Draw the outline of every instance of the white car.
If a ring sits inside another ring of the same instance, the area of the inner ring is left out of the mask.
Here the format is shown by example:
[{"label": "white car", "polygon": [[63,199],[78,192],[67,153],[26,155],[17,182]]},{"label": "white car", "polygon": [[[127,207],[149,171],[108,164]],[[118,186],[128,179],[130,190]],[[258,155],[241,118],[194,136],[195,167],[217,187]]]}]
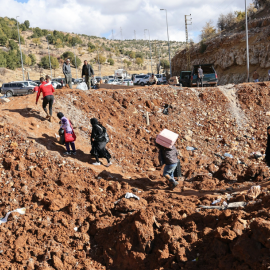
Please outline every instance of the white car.
[{"label": "white car", "polygon": [[134,75],[133,77],[133,81],[134,85],[137,84],[139,84],[139,81],[146,76],[145,74],[142,74],[138,75]]},{"label": "white car", "polygon": [[122,83],[122,85],[127,86],[133,86],[134,85],[132,80],[130,79],[124,79]]},{"label": "white car", "polygon": [[120,82],[118,80],[114,79],[110,79],[108,82],[108,84],[115,85],[120,85]]},{"label": "white car", "polygon": [[141,85],[142,86],[146,85],[149,81],[150,75],[144,75],[144,77],[139,80],[137,84]]},{"label": "white car", "polygon": [[60,83],[56,81],[51,81],[51,83],[54,88],[55,89],[56,89],[61,87],[61,83]]},{"label": "white car", "polygon": [[162,84],[167,83],[166,75],[164,74],[155,74],[155,76],[156,76],[158,80],[158,84]]}]

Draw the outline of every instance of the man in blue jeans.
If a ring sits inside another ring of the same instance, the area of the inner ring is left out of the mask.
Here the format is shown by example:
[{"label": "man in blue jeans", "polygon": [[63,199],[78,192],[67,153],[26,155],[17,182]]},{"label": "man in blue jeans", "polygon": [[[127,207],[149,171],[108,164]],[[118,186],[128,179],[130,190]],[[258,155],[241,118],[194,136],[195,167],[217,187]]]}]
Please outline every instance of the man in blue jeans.
[{"label": "man in blue jeans", "polygon": [[171,184],[172,188],[175,188],[178,184],[178,183],[174,178],[174,172],[177,167],[178,161],[179,161],[177,155],[178,155],[176,147],[174,146],[170,149],[157,144],[158,147],[160,151],[159,152],[159,159],[161,167],[164,163],[165,165],[163,175],[169,182]]}]

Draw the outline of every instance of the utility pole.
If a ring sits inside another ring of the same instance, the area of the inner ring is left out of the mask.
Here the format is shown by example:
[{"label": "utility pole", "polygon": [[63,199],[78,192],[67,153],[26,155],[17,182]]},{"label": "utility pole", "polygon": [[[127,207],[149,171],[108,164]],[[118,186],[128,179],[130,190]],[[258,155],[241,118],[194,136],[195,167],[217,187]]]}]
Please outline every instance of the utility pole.
[{"label": "utility pole", "polygon": [[[122,28],[120,26],[121,39],[121,41],[123,41],[122,32]],[[122,55],[121,57],[121,61],[122,69],[124,69],[123,64]]]},{"label": "utility pole", "polygon": [[76,59],[76,55],[74,47],[78,44],[74,44],[73,48],[74,50],[75,59],[76,73],[76,79],[78,79],[77,66]]},{"label": "utility pole", "polygon": [[191,16],[191,14],[189,15],[185,15],[185,24],[186,40],[186,47],[187,63],[187,71],[191,70],[190,69],[190,53],[189,48],[188,33],[188,25],[191,25],[192,23],[192,18],[188,19],[187,17]]},{"label": "utility pole", "polygon": [[149,47],[150,51],[151,65],[151,72],[153,75],[152,61],[152,57],[151,46],[150,37],[150,33],[149,29],[144,29],[148,31],[149,37]]},{"label": "utility pole", "polygon": [[168,25],[167,13],[167,9],[160,9],[161,11],[165,11],[166,13],[166,18],[167,30],[168,44],[169,57],[170,71],[170,77],[172,77],[172,72],[171,61],[170,46],[169,36]]},{"label": "utility pole", "polygon": [[246,58],[247,66],[247,79],[248,83],[250,81],[249,72],[249,44],[248,29],[248,24],[247,11],[247,7],[246,0],[245,1],[245,16],[246,32],[246,56],[247,60]]},{"label": "utility pole", "polygon": [[51,65],[50,54],[49,47],[48,36],[52,34],[48,34],[46,37],[48,46],[48,50],[49,60],[50,68],[51,78],[52,80],[52,72]]},{"label": "utility pole", "polygon": [[[145,28],[144,32],[145,46],[147,47],[146,35],[145,34],[146,29]],[[148,62],[147,60],[147,68],[148,73],[149,73],[149,69]],[[148,56],[146,52],[146,59],[147,59],[147,55]]]},{"label": "utility pole", "polygon": [[160,47],[160,42],[159,45],[159,75],[160,73],[160,50],[161,52]]},{"label": "utility pole", "polygon": [[23,78],[23,82],[25,80],[24,71],[23,64],[23,60],[21,48],[20,37],[19,29],[18,22],[17,18],[20,16],[16,16],[17,25],[18,33],[19,44],[21,59],[22,70]]}]

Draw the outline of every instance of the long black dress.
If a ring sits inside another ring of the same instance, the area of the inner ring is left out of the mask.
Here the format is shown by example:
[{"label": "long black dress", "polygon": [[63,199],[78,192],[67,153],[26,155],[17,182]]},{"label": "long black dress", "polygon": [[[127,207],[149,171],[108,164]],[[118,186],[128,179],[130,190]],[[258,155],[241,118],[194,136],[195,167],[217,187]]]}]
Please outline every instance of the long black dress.
[{"label": "long black dress", "polygon": [[268,138],[267,141],[267,145],[265,153],[266,157],[265,155],[265,160],[267,164],[267,166],[269,166],[270,168],[270,134],[269,136],[268,132],[270,129],[270,125],[267,129],[267,134]]},{"label": "long black dress", "polygon": [[[92,148],[90,153],[96,157],[101,158],[106,158],[108,161],[111,157],[111,156],[107,149],[105,148],[107,143],[104,135],[104,127],[99,124],[96,124],[92,126],[91,140]],[[93,142],[92,140],[93,138],[94,140]]]}]

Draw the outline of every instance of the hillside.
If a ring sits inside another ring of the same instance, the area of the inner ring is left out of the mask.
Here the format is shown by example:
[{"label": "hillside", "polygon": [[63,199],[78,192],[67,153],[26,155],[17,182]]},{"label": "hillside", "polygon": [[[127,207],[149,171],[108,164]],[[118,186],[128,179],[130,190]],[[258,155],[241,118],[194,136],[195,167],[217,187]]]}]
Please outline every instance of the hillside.
[{"label": "hillside", "polygon": [[[25,208],[25,213],[12,212],[6,223],[0,224],[1,258],[1,269],[82,270],[106,269],[110,270],[183,269],[192,270],[269,269],[270,197],[269,169],[265,164],[262,157],[266,144],[266,129],[269,123],[270,83],[250,83],[216,88],[181,88],[166,86],[147,87],[127,90],[108,90],[86,91],[62,89],[56,91],[52,124],[46,120],[40,104],[35,105],[35,95],[10,98],[10,102],[0,104],[1,197],[0,216],[19,208]],[[162,171],[158,164],[158,153],[155,143],[155,137],[165,127],[180,134],[176,146],[180,152],[183,177],[175,189],[171,190],[162,176]],[[88,120],[93,117],[99,118],[107,129],[110,139],[107,146],[113,157],[113,166],[92,166],[93,159],[90,155],[89,134],[91,130]],[[59,144],[56,136],[59,126],[56,114],[60,110],[75,124],[77,156],[63,157],[64,147]],[[140,200],[124,198],[127,192],[137,195]],[[162,113],[164,104],[170,104],[169,116]],[[146,111],[150,116],[150,125],[146,126]],[[250,188],[261,185],[257,191]],[[191,151],[188,147],[197,147]]]},{"label": "hillside", "polygon": [[[29,73],[31,79],[38,79],[41,74],[50,74],[48,67],[40,68],[41,58],[48,55],[48,48],[46,36],[48,36],[51,57],[55,57],[60,65],[53,70],[53,77],[63,76],[61,68],[63,59],[60,58],[64,52],[70,51],[74,53],[81,63],[86,59],[93,65],[95,73],[102,76],[114,74],[114,70],[123,67],[127,69],[129,73],[144,73],[151,72],[150,53],[148,40],[112,40],[93,36],[81,35],[77,35],[73,33],[67,33],[56,31],[44,30],[37,28],[30,28],[27,22],[20,25],[20,33],[22,41],[22,49],[24,60],[25,73]],[[16,25],[16,19],[0,18],[0,67],[8,68],[0,71],[0,82],[12,80],[22,80],[22,73],[20,69],[20,58],[18,45],[18,35]],[[159,53],[162,62],[165,61],[165,68],[168,69],[168,55],[167,42],[163,41],[151,40],[152,52],[153,72],[157,71],[156,67],[159,62]],[[171,50],[173,54],[182,47],[182,43],[171,41]],[[36,57],[34,65],[29,58],[30,55]],[[97,59],[98,52],[101,57],[101,64],[99,70],[98,57]],[[141,64],[136,64],[136,57],[142,58]],[[81,64],[78,68],[78,77],[81,78]],[[110,65],[108,61],[109,58],[113,59],[115,65]],[[73,77],[76,78],[75,64],[73,64]],[[10,61],[11,56],[14,60]],[[10,62],[15,63],[11,65]]]},{"label": "hillside", "polygon": [[[246,45],[245,22],[241,21],[231,27],[227,30],[217,34],[214,37],[191,46],[190,51],[191,66],[197,64],[204,64],[213,63],[218,75],[220,85],[231,83],[240,83],[246,81],[247,77],[246,72]],[[249,19],[249,43],[250,65],[250,75],[251,81],[253,72],[257,70],[260,76],[260,81],[268,80],[268,71],[270,68],[270,49],[269,45],[270,37],[270,11],[269,7],[261,10]],[[186,49],[177,53],[172,60],[172,69],[174,75],[179,75],[181,70],[187,70],[187,60]]]}]

